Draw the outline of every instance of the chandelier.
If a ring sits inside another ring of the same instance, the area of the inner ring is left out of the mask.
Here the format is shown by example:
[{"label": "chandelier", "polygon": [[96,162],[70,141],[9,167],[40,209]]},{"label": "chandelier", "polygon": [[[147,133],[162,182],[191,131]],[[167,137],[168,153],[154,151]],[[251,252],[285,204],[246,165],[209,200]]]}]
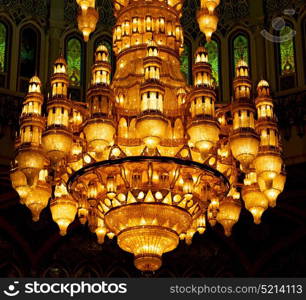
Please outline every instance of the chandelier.
[{"label": "chandelier", "polygon": [[[239,218],[241,208],[245,207],[254,216],[254,222],[258,224],[265,210],[276,205],[277,196],[283,191],[286,177],[282,157],[282,148],[268,82],[263,80],[258,83],[255,100],[251,92],[252,88],[247,63],[241,59],[237,65],[233,85],[234,101],[226,105],[216,104],[216,92],[206,49],[202,46],[195,52],[193,68],[194,85],[188,87],[181,73],[179,56],[183,49],[183,33],[180,21],[182,6],[182,0],[157,0],[135,1],[119,0],[114,2],[117,23],[114,29],[113,44],[117,60],[116,72],[112,81],[108,49],[102,45],[97,47],[91,73],[91,82],[85,102],[70,101],[67,93],[69,84],[66,61],[62,56],[56,60],[51,78],[51,93],[46,102],[46,112],[41,111],[44,102],[41,80],[35,75],[30,81],[20,120],[20,133],[16,141],[16,153],[11,172],[12,185],[20,196],[20,202],[31,210],[34,221],[38,221],[41,211],[49,205],[53,219],[58,225],[61,235],[65,235],[70,224],[78,217],[80,223],[88,225],[91,232],[95,233],[99,243],[103,243],[106,236],[111,239],[115,237],[120,248],[134,255],[134,264],[140,271],[154,271],[160,268],[162,255],[176,248],[181,239],[190,244],[195,233],[204,234],[207,225],[222,224],[226,235],[230,236],[232,228]],[[219,1],[201,1],[201,9],[198,16],[201,27],[209,40],[216,26],[214,12]],[[80,7],[79,27],[84,29],[84,39],[88,38],[94,27],[80,25],[84,15],[91,14],[97,17],[94,1],[77,0]]]}]

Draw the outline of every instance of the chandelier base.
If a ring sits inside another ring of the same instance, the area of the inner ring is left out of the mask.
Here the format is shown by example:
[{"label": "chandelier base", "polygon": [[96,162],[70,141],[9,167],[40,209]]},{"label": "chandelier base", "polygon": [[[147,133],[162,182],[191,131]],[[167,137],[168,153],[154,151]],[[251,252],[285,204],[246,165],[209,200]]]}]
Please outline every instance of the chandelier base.
[{"label": "chandelier base", "polygon": [[138,226],[130,228],[124,231],[118,235],[118,243],[119,247],[126,251],[133,253],[135,257],[134,262],[135,267],[139,270],[144,272],[151,271],[156,271],[161,267],[162,263],[162,255],[163,253],[171,251],[177,247],[179,242],[179,237],[177,232],[168,228],[161,226],[156,226],[153,225],[149,226]]},{"label": "chandelier base", "polygon": [[148,255],[139,256],[135,257],[134,262],[135,267],[139,270],[143,272],[155,271],[159,269],[160,268],[162,264],[162,260],[160,256],[156,256],[147,254]]}]

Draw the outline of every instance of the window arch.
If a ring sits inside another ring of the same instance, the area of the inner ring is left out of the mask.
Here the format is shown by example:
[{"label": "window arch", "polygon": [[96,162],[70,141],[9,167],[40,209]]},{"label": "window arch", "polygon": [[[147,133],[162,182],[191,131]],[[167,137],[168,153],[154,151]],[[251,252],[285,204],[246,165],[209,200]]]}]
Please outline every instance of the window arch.
[{"label": "window arch", "polygon": [[85,53],[83,40],[77,35],[74,34],[69,36],[65,40],[65,56],[67,63],[68,68],[67,68],[69,83],[69,88],[68,93],[72,100],[78,101],[82,101],[82,97],[84,94],[85,85],[83,83],[85,79],[83,70],[85,69],[84,62],[85,61],[84,54]]},{"label": "window arch", "polygon": [[7,29],[6,25],[2,22],[0,20],[0,71],[1,73],[6,71],[7,65],[7,59],[6,61],[7,53]]},{"label": "window arch", "polygon": [[0,87],[6,87],[7,85],[7,75],[9,68],[8,64],[9,60],[9,54],[10,34],[10,28],[7,23],[1,20],[0,21]]},{"label": "window arch", "polygon": [[282,29],[276,32],[279,38],[280,43],[276,43],[277,53],[276,57],[277,59],[276,65],[277,67],[277,78],[279,78],[279,86],[280,90],[284,90],[292,88],[295,86],[295,75],[296,71],[295,52],[295,40],[294,38],[295,34],[293,26],[288,22]]},{"label": "window arch", "polygon": [[231,47],[230,45],[231,52],[231,56],[232,66],[231,71],[232,69],[232,77],[235,77],[235,69],[237,64],[239,60],[243,59],[248,65],[250,69],[251,64],[250,63],[250,52],[249,37],[246,33],[242,32],[237,33],[239,34],[234,35],[231,41]]},{"label": "window arch", "polygon": [[187,41],[185,41],[184,46],[184,50],[181,55],[180,58],[180,68],[186,80],[189,85],[192,84],[192,50],[191,43],[190,43]]},{"label": "window arch", "polygon": [[215,81],[216,86],[219,87],[221,86],[221,76],[220,72],[221,68],[220,61],[220,48],[219,43],[217,40],[213,39],[208,43],[206,44],[206,48],[208,52],[208,60],[212,67],[212,74]]},{"label": "window arch", "polygon": [[[286,25],[280,32],[279,36],[285,39],[279,44],[280,58],[280,60],[281,74],[284,75],[288,73],[288,72],[293,73],[295,72],[295,49],[294,40],[292,35],[292,28],[290,25]],[[289,37],[292,36],[291,38]]]},{"label": "window arch", "polygon": [[75,37],[72,37],[67,40],[66,53],[66,57],[68,68],[68,75],[69,81],[71,86],[78,87],[80,87],[81,83],[81,78],[82,56],[82,47],[81,43],[79,39]]},{"label": "window arch", "polygon": [[19,64],[19,89],[22,93],[27,91],[28,80],[37,73],[38,73],[39,69],[40,44],[40,35],[37,29],[34,26],[30,25],[22,28],[20,32],[20,41]]}]

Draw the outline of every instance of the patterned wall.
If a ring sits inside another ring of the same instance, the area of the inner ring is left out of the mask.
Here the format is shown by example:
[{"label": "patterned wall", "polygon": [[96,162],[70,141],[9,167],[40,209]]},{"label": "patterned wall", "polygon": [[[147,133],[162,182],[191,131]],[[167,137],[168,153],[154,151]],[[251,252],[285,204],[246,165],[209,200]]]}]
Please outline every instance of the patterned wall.
[{"label": "patterned wall", "polygon": [[[223,33],[225,33],[228,24],[235,20],[247,17],[249,14],[249,5],[248,0],[222,0],[217,10],[220,19],[219,22],[219,30]],[[183,8],[183,16],[181,20],[183,26],[186,33],[194,39],[197,39],[200,31],[196,19],[196,14],[198,9],[200,5],[200,0],[193,1],[195,0],[185,0]]]},{"label": "patterned wall", "polygon": [[[96,3],[96,7],[98,7],[99,13],[99,20],[98,27],[103,27],[103,29],[107,29],[107,30],[111,31],[110,27],[114,26],[116,21],[114,16],[113,9],[113,0],[97,0]],[[76,26],[76,21],[77,5],[75,0],[65,0],[65,22],[68,24],[75,24]]]},{"label": "patterned wall", "polygon": [[31,16],[34,16],[40,21],[41,25],[47,25],[47,19],[49,15],[50,0],[0,0],[0,9],[1,9],[9,13],[14,21],[18,24],[24,19]]},{"label": "patterned wall", "polygon": [[300,4],[304,4],[306,2],[303,0],[298,0],[294,1],[290,0],[264,0],[264,6],[265,10],[268,14],[272,14],[280,12],[285,9],[288,8],[297,8]]}]

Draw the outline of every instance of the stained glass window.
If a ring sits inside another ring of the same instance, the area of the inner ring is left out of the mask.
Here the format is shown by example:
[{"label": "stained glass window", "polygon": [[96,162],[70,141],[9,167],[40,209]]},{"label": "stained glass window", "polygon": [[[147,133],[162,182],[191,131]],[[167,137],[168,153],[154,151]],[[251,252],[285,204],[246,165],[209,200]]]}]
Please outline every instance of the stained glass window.
[{"label": "stained glass window", "polygon": [[7,44],[7,30],[6,26],[2,23],[0,23],[0,72],[5,72],[6,70],[6,62]]},{"label": "stained glass window", "polygon": [[20,76],[27,78],[30,78],[35,75],[35,74],[38,70],[37,71],[38,49],[38,34],[33,28],[29,27],[22,30],[21,37],[20,63]]},{"label": "stained glass window", "polygon": [[216,84],[216,86],[219,86],[220,75],[220,71],[219,52],[219,45],[217,41],[213,40],[210,40],[212,41],[206,44],[206,48],[208,52],[208,60],[212,67],[212,74],[215,80]]},{"label": "stained glass window", "polygon": [[190,83],[191,85],[191,73],[190,71],[191,67],[190,63],[191,59],[191,49],[190,45],[185,43],[184,46],[184,50],[180,57],[181,67],[181,71],[184,75],[189,85]]},{"label": "stained glass window", "polygon": [[249,50],[249,43],[248,39],[245,35],[241,34],[240,34],[236,36],[233,41],[233,66],[233,73],[235,73],[235,69],[238,62],[238,61],[242,59],[250,66],[249,63],[249,59],[250,55]]},{"label": "stained glass window", "polygon": [[71,85],[76,86],[80,86],[81,82],[81,75],[82,53],[82,46],[80,40],[76,38],[70,38],[67,43],[66,52],[66,56],[68,67],[68,74],[69,80]]},{"label": "stained glass window", "polygon": [[283,40],[279,45],[280,60],[281,72],[282,75],[291,74],[295,72],[295,53],[294,40],[293,29],[288,25],[287,25],[283,27],[283,28],[280,32],[280,36]]}]

